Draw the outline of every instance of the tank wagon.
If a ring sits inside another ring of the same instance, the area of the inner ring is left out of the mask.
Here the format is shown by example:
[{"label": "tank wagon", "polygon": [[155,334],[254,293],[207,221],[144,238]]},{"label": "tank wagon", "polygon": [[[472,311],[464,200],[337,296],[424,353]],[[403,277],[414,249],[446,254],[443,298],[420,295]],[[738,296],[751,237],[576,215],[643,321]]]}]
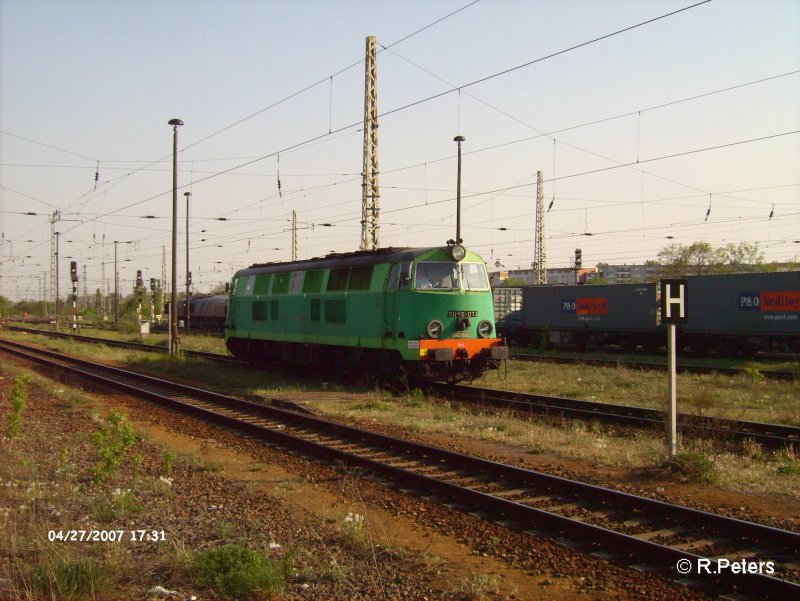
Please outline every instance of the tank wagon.
[{"label": "tank wagon", "polygon": [[[223,332],[227,313],[228,295],[216,295],[192,297],[190,304],[190,327],[192,331]],[[185,328],[186,299],[178,300],[178,313],[177,318],[179,328]]]},{"label": "tank wagon", "polygon": [[[514,308],[512,303],[495,303],[499,334],[516,343],[575,348],[610,346],[655,351],[665,344],[666,335],[659,321],[657,284],[632,284],[575,286],[532,286],[521,288],[495,289],[494,294],[515,298],[521,294],[522,305]],[[800,272],[696,276],[687,278],[687,308],[689,322],[678,327],[678,345],[681,350],[702,354],[712,352],[722,355],[750,355],[760,352],[800,353]]]},{"label": "tank wagon", "polygon": [[226,346],[233,355],[258,362],[308,365],[316,369],[356,372],[391,378],[406,376],[416,379],[448,379],[454,381],[479,375],[508,357],[508,349],[503,340],[496,335],[491,291],[483,258],[459,245],[429,248],[392,248],[333,255],[304,261],[255,265],[237,272],[232,279],[225,332]]}]

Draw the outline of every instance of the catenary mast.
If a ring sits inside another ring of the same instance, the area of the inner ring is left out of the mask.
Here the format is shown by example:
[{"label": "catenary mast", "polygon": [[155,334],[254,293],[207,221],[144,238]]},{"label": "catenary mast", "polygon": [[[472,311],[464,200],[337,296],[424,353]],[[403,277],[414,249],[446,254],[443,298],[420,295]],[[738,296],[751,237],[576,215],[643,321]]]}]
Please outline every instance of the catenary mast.
[{"label": "catenary mast", "polygon": [[379,235],[380,224],[379,193],[378,177],[379,173],[378,162],[378,122],[377,87],[376,36],[367,36],[366,42],[365,79],[364,134],[362,181],[362,225],[360,250],[378,249],[380,244]]}]

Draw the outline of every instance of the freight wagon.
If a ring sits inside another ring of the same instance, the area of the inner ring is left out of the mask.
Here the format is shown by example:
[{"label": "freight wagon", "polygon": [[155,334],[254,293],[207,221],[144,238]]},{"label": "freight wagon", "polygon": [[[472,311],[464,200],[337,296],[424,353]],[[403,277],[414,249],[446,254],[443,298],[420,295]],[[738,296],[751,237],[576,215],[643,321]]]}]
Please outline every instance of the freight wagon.
[{"label": "freight wagon", "polygon": [[[544,345],[561,348],[616,347],[654,351],[665,345],[666,334],[659,322],[657,286],[651,283],[589,286],[531,286],[522,288],[494,289],[495,298],[522,297],[522,306],[518,309],[504,301],[495,305],[499,334],[518,344]],[[712,352],[722,355],[749,355],[758,352],[779,352],[800,353],[800,271],[780,273],[763,273],[687,277],[687,308],[689,322],[678,327],[678,345],[681,350],[702,354]]]}]

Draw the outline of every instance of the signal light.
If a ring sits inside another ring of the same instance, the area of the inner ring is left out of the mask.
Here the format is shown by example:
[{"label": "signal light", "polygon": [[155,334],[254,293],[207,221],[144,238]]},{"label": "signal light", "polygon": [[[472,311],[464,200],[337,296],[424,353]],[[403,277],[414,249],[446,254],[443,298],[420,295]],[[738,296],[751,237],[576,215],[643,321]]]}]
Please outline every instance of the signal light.
[{"label": "signal light", "polygon": [[575,249],[575,268],[577,269],[581,269],[582,265],[582,251],[579,247],[578,249]]},{"label": "signal light", "polygon": [[74,282],[78,282],[77,263],[76,261],[71,261],[70,263],[70,267],[71,281]]}]

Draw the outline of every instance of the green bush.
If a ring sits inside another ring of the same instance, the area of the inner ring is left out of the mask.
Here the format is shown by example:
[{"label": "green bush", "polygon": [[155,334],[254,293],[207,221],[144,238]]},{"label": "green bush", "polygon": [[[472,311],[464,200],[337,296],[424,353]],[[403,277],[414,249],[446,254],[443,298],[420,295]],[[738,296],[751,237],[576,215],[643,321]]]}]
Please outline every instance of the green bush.
[{"label": "green bush", "polygon": [[713,484],[717,479],[717,474],[716,467],[713,460],[706,456],[698,453],[684,453],[678,455],[673,459],[669,459],[664,463],[664,467],[671,472],[679,476],[681,480],[688,482],[703,483]]},{"label": "green bush", "polygon": [[97,484],[102,482],[114,474],[126,456],[128,451],[138,438],[137,434],[123,414],[114,411],[109,416],[100,430],[92,434],[92,442],[97,448],[97,460],[91,469],[93,482]]},{"label": "green bush", "polygon": [[283,589],[286,578],[290,570],[289,561],[284,558],[275,561],[237,544],[231,544],[211,549],[196,556],[194,564],[200,586],[211,587],[227,599],[250,599],[257,593],[275,595]]},{"label": "green bush", "polygon": [[25,409],[27,397],[27,387],[31,380],[30,374],[20,374],[14,380],[13,388],[9,398],[12,406],[12,410],[7,417],[7,428],[6,435],[10,438],[16,437],[21,433],[22,415]]}]

